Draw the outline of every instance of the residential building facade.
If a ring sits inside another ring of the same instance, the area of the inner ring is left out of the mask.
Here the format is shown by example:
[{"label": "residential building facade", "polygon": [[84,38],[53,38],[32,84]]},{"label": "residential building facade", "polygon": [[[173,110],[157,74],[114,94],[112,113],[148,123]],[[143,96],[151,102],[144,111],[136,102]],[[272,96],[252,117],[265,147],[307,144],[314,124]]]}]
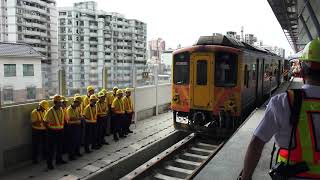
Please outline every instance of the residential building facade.
[{"label": "residential building facade", "polygon": [[165,50],[165,42],[162,38],[158,38],[158,39],[148,41],[148,46],[149,60],[154,63],[160,64],[161,62],[161,55]]},{"label": "residential building facade", "polygon": [[257,37],[254,36],[254,34],[245,34],[245,37],[244,42],[248,43],[246,44],[254,45],[255,42],[257,42]]},{"label": "residential building facade", "polygon": [[57,89],[57,72],[58,64],[57,29],[57,12],[55,0],[4,0],[0,2],[1,13],[0,24],[0,42],[10,42],[25,43],[29,45],[46,57],[42,61],[42,70],[44,79],[43,84],[47,89],[50,94],[54,94]]},{"label": "residential building facade", "polygon": [[110,88],[116,85],[122,87],[132,86],[133,77],[131,73],[135,72],[139,75],[136,76],[137,80],[142,79],[143,68],[146,63],[146,33],[147,29],[146,24],[138,20],[125,18],[124,16],[118,13],[110,13],[97,9],[97,3],[93,1],[75,3],[73,7],[67,7],[59,8],[58,28],[59,50],[59,64],[66,70],[66,86],[69,94],[76,92],[84,92],[86,86],[91,85],[100,88],[103,86],[102,81],[103,77],[102,72],[103,67],[107,68],[107,76],[108,80],[107,87]]},{"label": "residential building facade", "polygon": [[41,60],[45,57],[30,46],[25,44],[13,43],[0,43],[0,86],[1,102],[4,104],[8,104],[17,103],[42,99],[45,97],[44,90],[42,87]]}]

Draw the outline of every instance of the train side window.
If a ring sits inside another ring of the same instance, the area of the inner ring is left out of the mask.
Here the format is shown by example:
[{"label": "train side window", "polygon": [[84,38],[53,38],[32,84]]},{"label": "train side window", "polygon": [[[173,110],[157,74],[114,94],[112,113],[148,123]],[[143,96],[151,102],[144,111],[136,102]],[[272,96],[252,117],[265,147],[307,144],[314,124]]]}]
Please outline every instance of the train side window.
[{"label": "train side window", "polygon": [[189,64],[190,59],[190,55],[188,52],[184,52],[184,53],[175,54],[173,60],[174,58],[173,63],[174,67],[173,68],[173,78],[174,84],[180,85],[184,85],[189,84],[190,62]]},{"label": "train side window", "polygon": [[223,52],[217,52],[215,58],[215,86],[222,87],[232,87],[236,86],[237,80],[237,65],[238,63],[237,59],[237,55],[233,53]]},{"label": "train side window", "polygon": [[207,85],[207,61],[205,60],[198,60],[197,63],[197,85]]},{"label": "train side window", "polygon": [[256,64],[253,64],[252,67],[252,80],[256,80]]},{"label": "train side window", "polygon": [[244,84],[247,89],[249,86],[249,74],[248,65],[245,65],[244,72]]}]

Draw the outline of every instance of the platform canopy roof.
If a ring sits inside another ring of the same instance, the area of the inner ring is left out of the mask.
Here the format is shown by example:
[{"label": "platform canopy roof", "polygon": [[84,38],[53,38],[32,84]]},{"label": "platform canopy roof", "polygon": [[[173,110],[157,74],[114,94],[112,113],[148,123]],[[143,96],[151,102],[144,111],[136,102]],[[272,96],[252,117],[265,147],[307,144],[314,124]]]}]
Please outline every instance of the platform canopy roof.
[{"label": "platform canopy roof", "polygon": [[273,11],[283,30],[292,48],[297,52],[298,50],[297,44],[298,40],[298,17],[297,0],[268,0],[269,3]]}]

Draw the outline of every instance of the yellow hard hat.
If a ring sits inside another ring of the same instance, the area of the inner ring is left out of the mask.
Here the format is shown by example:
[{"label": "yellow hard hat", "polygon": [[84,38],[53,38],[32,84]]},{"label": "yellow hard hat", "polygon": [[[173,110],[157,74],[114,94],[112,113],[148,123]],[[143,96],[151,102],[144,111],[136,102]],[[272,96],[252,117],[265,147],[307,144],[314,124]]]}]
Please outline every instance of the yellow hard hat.
[{"label": "yellow hard hat", "polygon": [[64,102],[68,102],[68,100],[63,96],[61,96],[61,101]]},{"label": "yellow hard hat", "polygon": [[119,88],[116,92],[116,95],[123,94],[123,91],[120,89]]},{"label": "yellow hard hat", "polygon": [[131,89],[130,88],[126,88],[125,90],[126,94],[127,92],[131,92]]},{"label": "yellow hard hat", "polygon": [[56,95],[53,97],[53,101],[60,102],[62,101],[62,99],[60,95]]},{"label": "yellow hard hat", "polygon": [[93,94],[93,95],[90,96],[90,100],[98,100],[97,96]]},{"label": "yellow hard hat", "polygon": [[87,92],[88,92],[93,90],[94,92],[94,87],[92,86],[88,86],[87,88]]},{"label": "yellow hard hat", "polygon": [[101,98],[99,97],[104,97],[105,95],[105,93],[101,91],[101,92],[98,93],[98,97]]},{"label": "yellow hard hat", "polygon": [[75,101],[82,102],[82,97],[80,96],[75,96],[74,99],[74,103]]},{"label": "yellow hard hat", "polygon": [[320,63],[320,37],[317,37],[306,45],[303,51],[303,53],[300,59],[301,61],[306,62],[313,62]]},{"label": "yellow hard hat", "polygon": [[78,93],[77,92],[74,96],[74,97],[79,96],[81,95]]},{"label": "yellow hard hat", "polygon": [[119,89],[116,85],[114,88],[113,86],[113,91],[117,91]]},{"label": "yellow hard hat", "polygon": [[49,108],[49,104],[48,101],[44,100],[42,100],[39,104],[40,106],[46,110],[50,109]]},{"label": "yellow hard hat", "polygon": [[101,92],[102,92],[106,95],[107,94],[107,90],[106,89],[102,89]]}]

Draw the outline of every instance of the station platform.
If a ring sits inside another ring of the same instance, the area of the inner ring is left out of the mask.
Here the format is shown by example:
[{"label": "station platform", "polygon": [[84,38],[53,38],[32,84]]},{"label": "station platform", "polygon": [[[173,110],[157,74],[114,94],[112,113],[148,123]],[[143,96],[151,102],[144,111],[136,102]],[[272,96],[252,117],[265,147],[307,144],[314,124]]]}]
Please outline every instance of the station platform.
[{"label": "station platform", "polygon": [[[85,179],[90,176],[94,176],[94,174],[100,172],[109,167],[114,165],[143,148],[171,134],[175,131],[172,122],[172,112],[161,114],[144,120],[138,121],[136,125],[132,125],[131,128],[135,133],[128,135],[128,138],[121,139],[117,142],[113,141],[113,136],[109,136],[104,139],[111,144],[109,145],[104,145],[101,149],[93,151],[92,153],[88,154],[83,153],[83,157],[73,161],[68,161],[66,165],[55,166],[55,169],[48,171],[46,167],[46,162],[42,161],[36,165],[28,165],[12,170],[4,175],[0,176],[0,180],[26,180],[30,179],[35,180],[68,180]],[[63,160],[67,160],[67,156],[65,155]],[[83,148],[81,148],[81,152],[83,152]]]},{"label": "station platform", "polygon": [[[197,180],[234,180],[238,177],[242,170],[243,166],[244,159],[247,148],[250,142],[254,131],[259,124],[263,117],[268,100],[264,105],[257,109],[247,118],[245,122],[228,141],[224,146],[208,163],[196,176],[194,179]],[[273,139],[270,142],[266,144],[262,153],[262,156],[252,178],[254,180],[269,180],[271,179],[268,174],[272,148],[273,148]],[[288,88],[300,88],[303,84],[301,78],[294,78],[291,83],[288,82],[283,84],[273,95],[284,92]]]}]

